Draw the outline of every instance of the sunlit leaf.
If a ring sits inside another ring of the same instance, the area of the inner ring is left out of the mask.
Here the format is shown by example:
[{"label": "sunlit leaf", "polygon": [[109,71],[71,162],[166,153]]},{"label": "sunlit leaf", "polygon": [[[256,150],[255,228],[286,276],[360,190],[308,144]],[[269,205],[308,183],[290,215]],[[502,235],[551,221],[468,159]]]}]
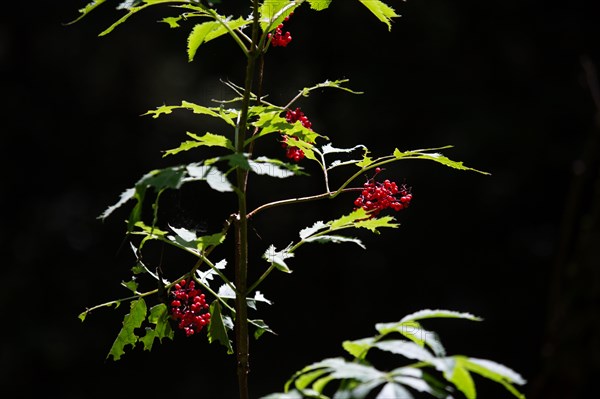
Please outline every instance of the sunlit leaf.
[{"label": "sunlit leaf", "polygon": [[300,166],[294,164],[286,163],[280,160],[264,157],[260,157],[254,160],[247,160],[251,171],[259,175],[265,175],[278,178],[287,178],[296,175],[305,174]]},{"label": "sunlit leaf", "polygon": [[208,133],[204,134],[203,136],[199,136],[189,132],[186,132],[186,134],[194,139],[194,141],[188,141],[182,142],[180,146],[174,149],[169,150],[165,151],[164,156],[172,155],[198,147],[204,146],[213,147],[213,146],[222,147],[232,150],[235,150],[230,140],[224,136],[216,134]]},{"label": "sunlit leaf", "polygon": [[117,203],[108,207],[98,218],[103,220],[111,214],[118,208],[124,204],[131,199],[134,199],[136,190],[134,187],[126,190],[121,194],[119,199]]},{"label": "sunlit leaf", "polygon": [[401,399],[414,399],[413,395],[406,389],[397,383],[387,382],[380,391],[375,398],[376,399],[403,398]]},{"label": "sunlit leaf", "polygon": [[308,0],[308,2],[313,10],[320,11],[325,9],[328,8],[332,0]]},{"label": "sunlit leaf", "polygon": [[155,339],[158,339],[161,343],[163,338],[173,339],[174,333],[169,322],[170,317],[167,306],[162,303],[154,306],[150,309],[150,313],[148,316],[148,321],[156,326],[153,328],[147,327],[145,336],[139,339],[144,345],[144,350],[151,350]]},{"label": "sunlit leaf", "polygon": [[213,189],[220,192],[230,192],[234,191],[233,186],[226,177],[216,166],[212,165],[208,166],[201,163],[196,163],[187,165],[186,169],[189,176],[189,180],[205,180],[209,185]]},{"label": "sunlit leaf", "polygon": [[362,4],[366,6],[380,21],[385,23],[388,27],[388,30],[391,30],[391,22],[393,17],[399,17],[391,7],[379,0],[359,0]]},{"label": "sunlit leaf", "polygon": [[451,370],[444,372],[444,378],[455,385],[457,389],[463,393],[467,399],[476,399],[476,390],[474,382],[469,372],[465,367],[463,357],[455,357],[455,361],[454,366]]},{"label": "sunlit leaf", "polygon": [[316,236],[309,237],[304,240],[306,242],[329,243],[353,243],[359,246],[364,249],[366,249],[365,245],[364,245],[360,239],[355,238],[336,235],[320,235]]},{"label": "sunlit leaf", "polygon": [[411,341],[399,340],[385,340],[373,344],[373,347],[409,358],[421,361],[430,361],[433,359],[433,355],[427,350]]},{"label": "sunlit leaf", "polygon": [[489,175],[490,173],[481,171],[464,165],[463,162],[454,161],[448,158],[440,153],[432,153],[422,152],[423,150],[410,151],[402,152],[396,148],[393,153],[393,156],[397,159],[425,159],[434,161],[441,164],[455,169],[464,170],[468,170],[477,172],[485,175]]},{"label": "sunlit leaf", "polygon": [[291,247],[291,243],[290,245],[281,251],[277,251],[274,245],[270,245],[263,255],[263,259],[274,265],[278,270],[288,273],[292,272],[289,268],[285,262],[285,260],[294,257],[293,253],[289,251]]},{"label": "sunlit leaf", "polygon": [[317,221],[312,226],[302,229],[299,233],[299,235],[301,239],[305,239],[310,236],[317,232],[326,228],[330,225],[325,223],[321,221]]},{"label": "sunlit leaf", "polygon": [[[453,311],[440,309],[424,309],[405,316],[401,319],[399,323],[405,323],[403,322],[413,321],[431,318],[452,318],[465,319],[475,321],[482,321],[483,319],[474,315],[470,313]],[[376,324],[376,328],[379,330],[378,326],[382,326],[386,323]]]},{"label": "sunlit leaf", "polygon": [[183,100],[181,105],[171,105],[169,106],[165,105],[158,107],[154,110],[148,111],[141,116],[152,115],[153,118],[157,118],[162,115],[170,114],[177,109],[186,109],[192,111],[194,114],[205,115],[221,119],[229,125],[234,127],[235,123],[232,118],[236,117],[238,110],[223,109],[220,107],[207,107]]},{"label": "sunlit leaf", "polygon": [[260,21],[261,29],[264,31],[268,31],[274,28],[281,23],[282,23],[285,18],[293,12],[293,10],[302,2],[297,0],[264,0],[259,9]]},{"label": "sunlit leaf", "polygon": [[125,348],[128,344],[133,348],[138,340],[138,336],[134,333],[136,328],[140,328],[146,317],[147,309],[146,304],[142,297],[138,299],[130,302],[130,312],[124,316],[123,322],[123,326],[113,344],[107,357],[112,356],[115,361],[119,360],[125,352]]},{"label": "sunlit leaf", "polygon": [[375,340],[372,336],[367,338],[350,341],[344,341],[342,345],[345,350],[349,353],[356,358],[363,359],[364,357],[375,342]]}]

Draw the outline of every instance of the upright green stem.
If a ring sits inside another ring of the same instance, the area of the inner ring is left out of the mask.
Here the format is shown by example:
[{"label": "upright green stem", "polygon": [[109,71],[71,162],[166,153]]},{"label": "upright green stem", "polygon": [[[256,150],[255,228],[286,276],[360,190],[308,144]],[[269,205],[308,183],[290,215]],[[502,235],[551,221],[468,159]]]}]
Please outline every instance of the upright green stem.
[{"label": "upright green stem", "polygon": [[[249,340],[247,306],[246,300],[247,292],[248,258],[248,232],[246,194],[247,171],[238,168],[236,172],[238,201],[238,213],[235,223],[235,283],[237,291],[235,306],[236,311],[235,322],[235,340],[239,394],[240,399],[249,399],[248,385],[249,363]],[[243,97],[241,108],[241,113],[236,130],[235,144],[236,148],[236,153],[240,154],[244,153],[244,144],[246,136],[248,116],[256,62],[259,52],[258,46],[259,34],[259,0],[253,0],[253,19],[250,49],[247,54],[247,62]]]}]

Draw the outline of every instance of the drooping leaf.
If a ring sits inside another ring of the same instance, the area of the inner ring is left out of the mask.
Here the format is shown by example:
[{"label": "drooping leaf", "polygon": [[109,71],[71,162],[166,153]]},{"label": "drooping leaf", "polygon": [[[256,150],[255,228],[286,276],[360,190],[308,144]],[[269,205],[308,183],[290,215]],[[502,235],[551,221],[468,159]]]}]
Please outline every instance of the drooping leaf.
[{"label": "drooping leaf", "polygon": [[396,383],[388,382],[383,387],[375,398],[376,399],[403,398],[401,399],[413,399],[413,396],[407,389]]},{"label": "drooping leaf", "polygon": [[454,357],[455,361],[453,368],[444,372],[444,377],[447,381],[451,382],[455,385],[457,389],[463,393],[467,399],[476,399],[476,390],[474,382],[468,370],[465,366],[464,361],[464,357],[458,356]]},{"label": "drooping leaf", "polygon": [[66,25],[74,24],[90,13],[92,11],[106,1],[107,0],[94,0],[89,3],[83,8],[78,10],[79,11],[81,15],[74,20],[70,22],[66,23]]},{"label": "drooping leaf", "polygon": [[526,383],[522,376],[513,370],[503,365],[493,361],[485,359],[469,358],[463,357],[463,364],[466,369],[470,371],[478,374],[483,377],[501,384],[511,393],[516,397],[520,399],[525,399],[525,395],[518,391],[512,384],[522,385]]},{"label": "drooping leaf", "polygon": [[107,218],[115,210],[124,204],[131,199],[134,199],[136,190],[134,187],[126,190],[121,194],[119,199],[117,203],[108,207],[98,218],[103,220]]},{"label": "drooping leaf", "polygon": [[144,350],[151,351],[155,339],[158,339],[161,343],[163,338],[173,339],[174,333],[169,322],[170,317],[167,306],[162,303],[154,306],[150,309],[150,313],[148,316],[148,321],[156,326],[153,328],[147,327],[145,336],[140,338],[140,340],[144,345]]},{"label": "drooping leaf", "polygon": [[146,304],[143,298],[139,298],[139,299],[131,301],[130,306],[130,312],[124,316],[123,322],[123,326],[113,344],[107,357],[112,356],[115,361],[119,360],[125,352],[125,348],[128,344],[134,347],[137,342],[139,337],[135,333],[135,328],[140,328],[146,317],[147,309]]},{"label": "drooping leaf", "polygon": [[188,61],[193,61],[199,46],[223,35],[247,25],[251,23],[251,19],[240,18],[233,20],[230,19],[232,18],[220,16],[213,12],[211,13],[216,20],[202,23],[195,26],[188,37]]},{"label": "drooping leaf", "polygon": [[396,14],[395,10],[386,4],[379,0],[359,0],[362,4],[366,6],[380,21],[385,23],[388,27],[388,30],[391,30],[391,22],[393,17],[400,17]]},{"label": "drooping leaf", "polygon": [[254,333],[254,338],[257,339],[261,336],[266,332],[273,333],[271,334],[277,335],[263,320],[257,319],[255,320],[248,320],[249,323],[253,325],[256,329]]},{"label": "drooping leaf", "polygon": [[506,366],[491,360],[474,358],[468,358],[464,359],[464,364],[468,369],[496,382],[500,382],[501,379],[520,385],[524,385],[526,381],[520,374],[511,369]]},{"label": "drooping leaf", "polygon": [[[213,280],[213,276],[217,274],[217,272],[212,268],[210,268],[206,271],[196,270],[196,273],[200,282],[207,286],[210,286],[209,281],[209,280]],[[214,264],[215,268],[221,270],[225,269],[227,263],[228,262],[224,259]]]},{"label": "drooping leaf", "polygon": [[193,29],[188,37],[188,46],[187,50],[188,54],[188,61],[191,62],[194,58],[197,50],[200,45],[206,41],[206,37],[213,31],[219,28],[222,25],[217,21],[210,21],[195,25]]},{"label": "drooping leaf", "polygon": [[207,336],[210,343],[218,342],[226,348],[228,354],[234,354],[232,343],[227,334],[226,328],[221,310],[221,306],[218,300],[214,300],[210,305],[210,309],[211,319],[208,328]]},{"label": "drooping leaf", "polygon": [[196,163],[194,164],[189,164],[186,168],[189,178],[188,180],[205,180],[212,189],[221,192],[230,192],[234,191],[233,185],[229,181],[225,175],[217,167],[213,165],[208,166],[201,163]]},{"label": "drooping leaf", "polygon": [[270,245],[263,255],[263,259],[274,265],[277,269],[286,273],[290,273],[292,272],[289,268],[285,262],[285,260],[294,257],[293,253],[289,251],[291,248],[291,244],[284,249],[278,252],[274,245]]}]

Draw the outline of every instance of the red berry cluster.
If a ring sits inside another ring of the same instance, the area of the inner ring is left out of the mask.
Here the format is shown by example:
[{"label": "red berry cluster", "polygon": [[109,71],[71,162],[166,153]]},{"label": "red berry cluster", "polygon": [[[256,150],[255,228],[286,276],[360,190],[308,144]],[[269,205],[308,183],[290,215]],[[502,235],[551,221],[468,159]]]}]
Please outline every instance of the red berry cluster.
[{"label": "red berry cluster", "polygon": [[[299,107],[294,110],[287,110],[286,115],[286,121],[293,124],[299,120],[303,126],[308,129],[311,129],[312,124],[304,114]],[[294,161],[298,162],[303,159],[305,155],[303,151],[299,147],[288,146],[287,142],[287,136],[283,135],[282,138],[282,146],[286,151],[286,157]]]},{"label": "red berry cluster", "polygon": [[177,327],[185,332],[186,336],[190,336],[199,331],[210,322],[210,314],[207,310],[209,307],[205,300],[205,295],[199,290],[195,288],[195,281],[190,281],[182,280],[174,286],[175,290],[171,291],[171,295],[173,299],[170,304],[171,306],[170,312],[172,319],[177,322]]},{"label": "red berry cluster", "polygon": [[360,196],[354,201],[355,209],[362,208],[369,212],[372,217],[376,217],[383,209],[390,208],[399,211],[408,207],[412,199],[412,195],[410,192],[410,188],[403,184],[399,187],[396,183],[386,179],[383,183],[375,181],[375,176],[381,172],[382,168],[376,168],[374,176],[364,183],[363,189]]},{"label": "red berry cluster", "polygon": [[[292,38],[290,32],[283,33],[282,28],[283,30],[283,22],[276,27],[276,28],[273,34],[271,33],[268,34],[268,38],[271,40],[271,44],[275,47],[285,47],[291,42]],[[284,19],[284,22],[287,22],[293,13]]]}]

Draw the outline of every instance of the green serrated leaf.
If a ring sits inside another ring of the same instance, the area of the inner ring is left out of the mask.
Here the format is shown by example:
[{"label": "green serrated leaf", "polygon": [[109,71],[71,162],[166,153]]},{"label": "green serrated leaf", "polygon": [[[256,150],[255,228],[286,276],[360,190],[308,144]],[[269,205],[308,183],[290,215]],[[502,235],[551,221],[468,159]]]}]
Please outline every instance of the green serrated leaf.
[{"label": "green serrated leaf", "polygon": [[211,319],[208,328],[207,336],[210,343],[217,342],[221,343],[226,349],[228,354],[232,354],[234,353],[231,342],[227,334],[226,327],[223,318],[221,310],[221,306],[218,300],[214,300],[210,305],[210,309]]},{"label": "green serrated leaf", "polygon": [[77,22],[87,15],[97,7],[99,6],[107,0],[94,0],[86,5],[84,8],[77,10],[79,11],[81,15],[74,20],[70,22],[66,23],[66,25],[70,25]]},{"label": "green serrated leaf", "polygon": [[163,157],[176,154],[183,151],[187,151],[191,149],[203,146],[213,147],[214,146],[226,148],[234,151],[234,148],[230,140],[224,136],[216,134],[208,133],[204,134],[203,136],[199,136],[189,132],[185,133],[196,141],[188,141],[182,142],[180,146],[174,149],[169,150],[165,151]]},{"label": "green serrated leaf", "polygon": [[153,328],[147,327],[145,336],[138,340],[144,344],[144,350],[150,351],[156,338],[161,342],[163,338],[168,338],[172,340],[174,336],[174,333],[169,322],[169,313],[166,305],[161,303],[152,307],[148,316],[148,321],[156,326]]},{"label": "green serrated leaf", "polygon": [[349,214],[328,222],[327,223],[332,231],[345,228],[352,227],[356,221],[369,217],[369,216],[365,210],[360,207]]},{"label": "green serrated leaf", "polygon": [[396,228],[400,225],[396,223],[392,223],[395,219],[391,216],[382,216],[384,217],[371,218],[364,220],[358,221],[355,223],[355,227],[360,228],[365,228],[369,230],[374,233],[379,234],[378,228],[385,228],[383,227],[392,228]]},{"label": "green serrated leaf", "polygon": [[388,30],[391,30],[391,24],[392,18],[399,17],[399,15],[395,13],[395,10],[386,4],[379,0],[359,0],[362,4],[366,6],[380,21],[385,23],[388,27]]},{"label": "green serrated leaf", "polygon": [[189,62],[193,61],[197,50],[199,46],[205,42],[208,35],[212,32],[218,29],[222,25],[217,21],[209,21],[199,24],[195,25],[187,39],[188,44],[187,49]]},{"label": "green serrated leaf", "polygon": [[[424,152],[425,150],[420,150],[408,151],[402,152],[396,148],[393,153],[393,156],[397,159],[425,159],[430,160],[455,169],[462,170],[467,170],[474,171],[486,175],[490,175],[490,173],[478,170],[464,165],[463,162],[454,161],[448,158],[440,153],[432,153]],[[448,148],[452,146],[441,147],[444,148]]]},{"label": "green serrated leaf", "polygon": [[374,162],[372,158],[367,155],[371,152],[365,147],[364,146],[364,150],[363,159],[355,164],[357,166],[364,169],[365,168],[366,168]]},{"label": "green serrated leaf", "polygon": [[133,280],[126,282],[122,282],[122,285],[134,293],[137,292],[138,284],[135,280]]},{"label": "green serrated leaf", "polygon": [[364,94],[364,92],[355,91],[342,85],[350,80],[348,79],[342,79],[340,80],[331,81],[327,80],[314,86],[310,87],[303,88],[301,91],[302,95],[306,97],[313,91],[318,89],[329,88],[334,88],[342,90],[354,94]]},{"label": "green serrated leaf", "polygon": [[290,15],[301,2],[302,1],[286,0],[264,0],[259,9],[260,21],[261,29],[264,31],[269,31],[281,23],[282,23],[285,18]]},{"label": "green serrated leaf", "polygon": [[324,9],[328,8],[331,3],[332,0],[307,0],[310,5],[311,9],[318,11],[324,10]]},{"label": "green serrated leaf", "polygon": [[141,298],[131,302],[130,307],[130,312],[124,316],[123,322],[123,326],[113,344],[107,357],[112,356],[114,361],[118,361],[125,352],[125,348],[128,344],[134,347],[139,338],[135,333],[135,328],[140,328],[146,317],[147,309],[145,301]]},{"label": "green serrated leaf", "polygon": [[233,119],[237,116],[237,110],[225,110],[220,107],[208,107],[189,102],[184,100],[180,105],[173,105],[169,106],[165,105],[158,107],[154,110],[148,111],[141,116],[150,115],[155,119],[164,114],[171,114],[176,109],[184,109],[191,110],[194,114],[205,115],[221,119],[229,125],[235,128],[235,123]]}]

